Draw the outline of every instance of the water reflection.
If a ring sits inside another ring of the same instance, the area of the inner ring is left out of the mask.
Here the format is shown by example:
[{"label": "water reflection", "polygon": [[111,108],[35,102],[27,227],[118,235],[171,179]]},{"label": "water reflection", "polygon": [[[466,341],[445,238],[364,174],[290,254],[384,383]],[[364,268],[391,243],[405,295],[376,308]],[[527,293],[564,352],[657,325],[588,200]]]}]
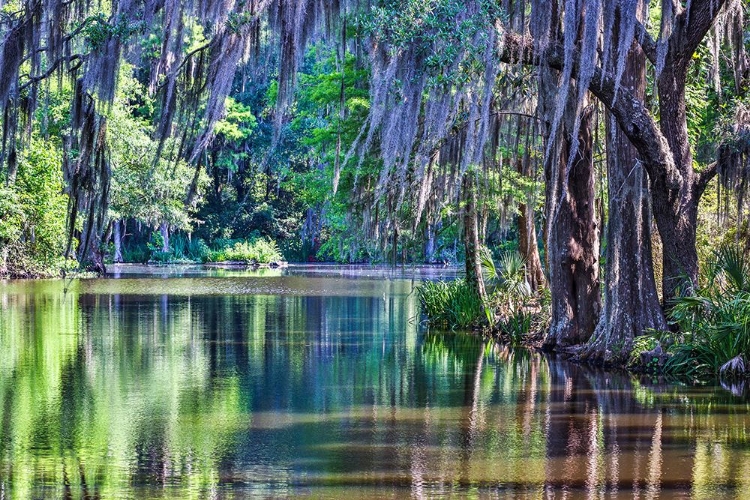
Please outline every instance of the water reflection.
[{"label": "water reflection", "polygon": [[[0,286],[0,496],[18,498],[43,497],[162,498],[309,495],[315,497],[476,495],[510,493],[524,497],[650,497],[678,495],[706,498],[750,495],[750,448],[748,403],[720,388],[695,388],[642,383],[624,374],[598,372],[524,351],[513,351],[472,336],[447,332],[421,332],[413,320],[416,310],[409,280],[274,275],[213,278],[93,280],[74,283],[66,296],[59,282],[16,282]],[[257,284],[260,292],[276,286],[286,293],[255,295],[252,288],[260,278],[278,282]],[[208,293],[219,278],[223,289],[244,290],[233,294]]]}]

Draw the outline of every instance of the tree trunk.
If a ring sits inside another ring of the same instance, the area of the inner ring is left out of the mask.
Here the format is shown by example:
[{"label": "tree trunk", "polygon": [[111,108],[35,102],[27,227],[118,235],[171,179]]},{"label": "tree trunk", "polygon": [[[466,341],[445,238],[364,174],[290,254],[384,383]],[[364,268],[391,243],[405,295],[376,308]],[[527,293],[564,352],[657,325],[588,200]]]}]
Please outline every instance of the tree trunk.
[{"label": "tree trunk", "polygon": [[663,272],[662,287],[665,304],[678,295],[694,293],[698,278],[698,259],[696,247],[697,217],[699,197],[702,193],[698,191],[697,178],[692,167],[693,159],[687,132],[686,104],[685,93],[687,74],[686,66],[674,60],[668,61],[669,67],[664,70],[657,84],[660,108],[659,126],[669,145],[676,167],[680,173],[679,183],[667,186],[659,176],[651,180],[654,215],[663,244]]},{"label": "tree trunk", "polygon": [[[728,2],[724,0],[702,1],[673,2],[674,18],[664,20],[671,25],[671,34],[661,43],[655,43],[645,31],[641,23],[636,23],[636,39],[652,64],[663,67],[657,81],[659,111],[657,125],[646,102],[625,91],[618,91],[618,83],[608,68],[593,67],[593,76],[588,84],[589,88],[616,118],[622,130],[638,150],[649,177],[654,217],[664,244],[662,285],[665,303],[678,294],[692,293],[697,283],[698,267],[696,240],[698,202],[709,181],[717,174],[716,162],[700,172],[695,171],[689,142],[686,105],[686,80],[696,52]],[[545,27],[544,22],[531,22],[534,40],[551,40],[548,50],[541,54],[518,33],[506,34],[500,59],[505,62],[524,62],[530,64],[540,64],[543,70],[551,67],[560,70],[566,66],[565,48],[557,21],[549,33],[534,31],[534,26]],[[559,19],[559,0],[538,3],[531,15],[542,21]],[[577,61],[576,65],[588,64],[592,61]],[[610,39],[617,40],[611,33],[605,33]]]},{"label": "tree trunk", "polygon": [[[574,157],[570,158],[572,143],[571,136],[572,120],[565,119],[558,132],[560,143],[558,152],[545,159],[545,175],[547,179],[547,205],[549,281],[552,299],[552,320],[544,344],[545,350],[585,343],[594,332],[601,306],[598,276],[598,261],[599,241],[595,213],[594,173],[592,152],[591,113],[590,108],[582,115],[578,136],[578,147]],[[574,116],[567,110],[568,118]]]},{"label": "tree trunk", "polygon": [[122,221],[117,220],[113,222],[113,230],[114,252],[113,261],[116,263],[120,263],[123,261],[122,248]]},{"label": "tree trunk", "polygon": [[670,202],[667,193],[653,193],[654,216],[663,243],[663,270],[662,287],[665,306],[669,307],[670,301],[677,296],[693,294],[698,281],[698,259],[696,246],[697,238],[697,217],[699,197],[692,195],[686,196],[681,208]]},{"label": "tree trunk", "polygon": [[[539,253],[536,231],[534,221],[534,211],[533,200],[526,200],[530,204],[525,203],[519,204],[519,217],[518,221],[519,233],[519,251],[526,261],[525,272],[526,278],[532,291],[534,292],[543,287],[546,281],[543,271]],[[533,174],[530,167],[530,158],[527,152],[522,160],[518,161],[517,166],[518,173],[530,179]]]},{"label": "tree trunk", "polygon": [[481,243],[479,238],[476,184],[473,172],[468,171],[463,175],[462,188],[462,192],[464,203],[463,211],[465,258],[466,279],[468,284],[476,291],[478,296],[483,302],[487,300],[487,295],[482,273],[480,253]]},{"label": "tree trunk", "polygon": [[163,242],[162,252],[167,253],[170,251],[169,232],[169,224],[166,222],[162,222],[159,228],[160,232]]},{"label": "tree trunk", "polygon": [[425,263],[431,263],[435,262],[436,242],[436,227],[432,222],[428,221],[425,226],[425,247],[424,251],[425,255]]},{"label": "tree trunk", "polygon": [[[570,159],[576,111],[577,88],[571,81],[562,118],[554,138],[550,137],[560,91],[560,74],[549,66],[542,64],[539,89],[539,115],[542,119],[543,133],[546,153],[544,158],[546,223],[544,229],[549,283],[552,299],[552,315],[550,327],[543,344],[545,350],[587,342],[594,330],[600,309],[598,274],[598,261],[599,241],[595,216],[594,170],[592,153],[591,112],[587,109],[582,116],[577,138],[578,142],[576,155]],[[562,39],[560,0],[548,2],[544,8],[550,9],[551,24],[544,28],[547,32],[536,32],[541,27],[532,22],[532,35],[537,39],[546,38],[553,41]]]},{"label": "tree trunk", "polygon": [[104,256],[100,244],[102,240],[98,237],[94,238],[89,238],[89,245],[83,245],[79,254],[79,261],[86,270],[99,274],[106,274],[106,266],[104,260]]},{"label": "tree trunk", "polygon": [[[606,133],[607,145],[608,192],[609,220],[607,226],[606,251],[605,290],[604,307],[593,338],[581,353],[581,358],[593,362],[605,364],[623,364],[632,349],[634,339],[648,329],[667,330],[667,324],[659,302],[654,276],[651,240],[651,214],[646,174],[637,151],[623,132],[612,115],[607,113]],[[639,45],[634,42],[626,59],[621,85],[639,99],[645,99],[646,69],[646,58]],[[617,61],[616,55],[611,55],[610,60]]]},{"label": "tree trunk", "polygon": [[538,247],[536,232],[534,224],[534,215],[533,208],[529,205],[519,204],[519,218],[518,222],[519,230],[519,251],[526,261],[526,278],[530,286],[532,291],[536,291],[544,286],[546,280],[542,268]]}]

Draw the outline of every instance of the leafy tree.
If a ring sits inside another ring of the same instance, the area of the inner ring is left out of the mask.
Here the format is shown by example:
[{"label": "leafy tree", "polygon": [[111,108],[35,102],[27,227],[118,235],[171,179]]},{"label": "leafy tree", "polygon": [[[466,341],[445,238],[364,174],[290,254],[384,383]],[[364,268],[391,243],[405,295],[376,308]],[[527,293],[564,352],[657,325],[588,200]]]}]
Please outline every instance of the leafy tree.
[{"label": "leafy tree", "polygon": [[65,224],[69,200],[63,192],[63,180],[60,168],[62,153],[59,144],[34,137],[28,147],[23,151],[18,160],[17,178],[12,185],[4,185],[0,190],[0,274],[8,274],[12,276],[35,275],[57,276],[65,264],[62,258],[67,240]]}]

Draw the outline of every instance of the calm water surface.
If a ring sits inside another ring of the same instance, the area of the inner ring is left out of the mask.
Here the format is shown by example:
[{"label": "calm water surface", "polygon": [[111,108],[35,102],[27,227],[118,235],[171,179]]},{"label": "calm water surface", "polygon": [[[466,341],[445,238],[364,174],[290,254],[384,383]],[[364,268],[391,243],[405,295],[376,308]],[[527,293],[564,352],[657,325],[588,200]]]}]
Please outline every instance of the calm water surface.
[{"label": "calm water surface", "polygon": [[127,268],[116,278],[70,282],[67,294],[63,281],[0,281],[0,498],[223,498],[304,496],[313,498],[486,496],[545,497],[750,497],[750,408],[747,401],[720,388],[648,384],[621,374],[604,374],[523,351],[512,351],[467,335],[424,331],[417,324],[413,283],[443,270],[392,271],[372,268],[306,267],[278,271],[242,272],[163,269],[146,278],[145,269]]}]

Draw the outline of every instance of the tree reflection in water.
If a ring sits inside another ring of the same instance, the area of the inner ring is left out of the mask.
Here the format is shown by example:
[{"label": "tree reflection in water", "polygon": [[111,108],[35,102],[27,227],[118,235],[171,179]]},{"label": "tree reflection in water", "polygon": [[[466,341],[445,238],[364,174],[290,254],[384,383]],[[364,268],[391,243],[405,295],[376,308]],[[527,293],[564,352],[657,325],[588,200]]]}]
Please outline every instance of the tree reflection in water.
[{"label": "tree reflection in water", "polygon": [[[75,284],[66,297],[56,282],[16,284],[0,289],[0,490],[5,497],[203,497],[312,495],[321,497],[505,494],[535,498],[595,496],[650,497],[678,494],[702,498],[750,496],[750,444],[747,400],[720,388],[644,383],[624,373],[605,373],[521,350],[513,350],[465,333],[421,331],[413,320],[416,310],[409,281],[360,279],[335,282],[352,294],[292,293],[269,295],[208,293],[213,283],[195,282],[201,294],[170,293],[172,280],[152,281],[121,294],[118,281]],[[321,290],[331,284],[308,277],[305,290]],[[248,282],[227,278],[224,288],[244,290]],[[294,292],[296,282],[279,280],[274,287]]]}]

